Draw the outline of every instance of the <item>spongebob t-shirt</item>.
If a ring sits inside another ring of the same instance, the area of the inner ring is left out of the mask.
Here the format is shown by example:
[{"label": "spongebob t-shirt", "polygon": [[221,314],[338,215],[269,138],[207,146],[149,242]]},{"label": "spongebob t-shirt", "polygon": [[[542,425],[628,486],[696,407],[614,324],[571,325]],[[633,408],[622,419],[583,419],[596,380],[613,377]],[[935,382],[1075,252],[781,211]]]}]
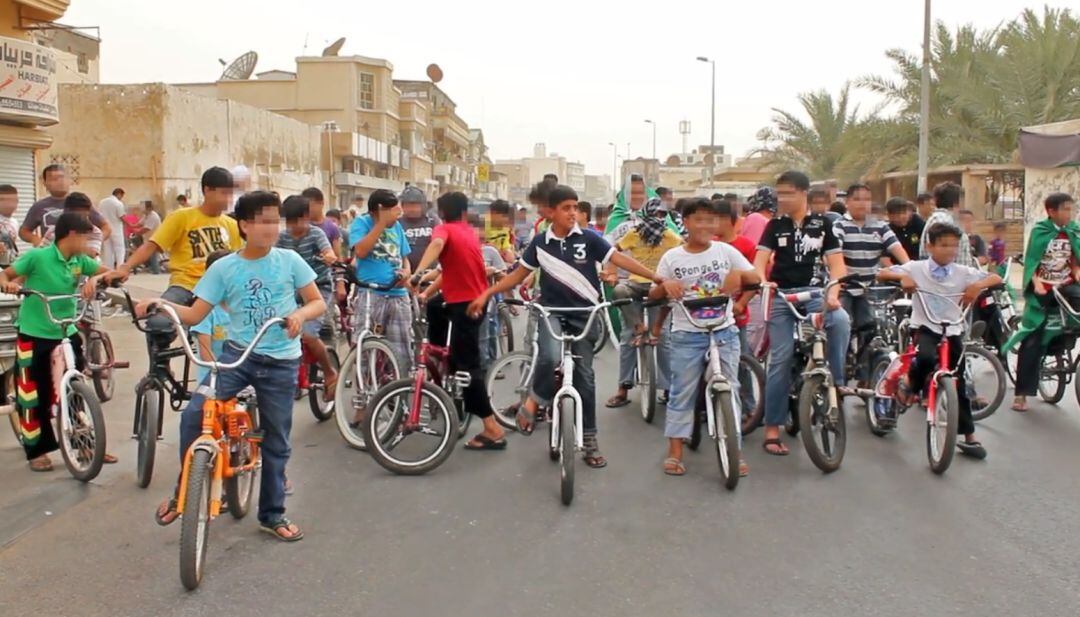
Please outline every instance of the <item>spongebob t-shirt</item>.
[{"label": "spongebob t-shirt", "polygon": [[[675,279],[680,281],[685,289],[684,299],[688,300],[715,296],[720,294],[725,279],[731,271],[747,271],[752,269],[750,262],[735,248],[727,244],[713,241],[709,249],[698,253],[690,253],[684,245],[671,249],[662,256],[656,270],[657,274],[665,279]],[[706,307],[691,312],[698,321],[712,321],[724,319],[727,306]],[[693,326],[682,311],[677,308],[672,313],[672,329],[677,331],[694,332],[703,331]]]},{"label": "spongebob t-shirt", "polygon": [[[394,281],[397,270],[403,269],[404,261],[411,251],[408,239],[400,222],[396,222],[383,231],[375,245],[365,258],[355,260],[357,278],[363,282],[379,285],[389,285]],[[372,230],[374,223],[370,214],[359,217],[352,223],[348,233],[353,248]],[[396,288],[388,292],[373,292],[380,295],[403,296],[408,293],[404,288]]]},{"label": "spongebob t-shirt", "polygon": [[[230,320],[230,314],[221,306],[217,304],[203,320],[191,328],[191,332],[209,336],[211,340],[210,348],[214,358],[220,358],[227,338],[228,327]],[[196,379],[197,383],[202,383],[210,369],[197,366]]]}]

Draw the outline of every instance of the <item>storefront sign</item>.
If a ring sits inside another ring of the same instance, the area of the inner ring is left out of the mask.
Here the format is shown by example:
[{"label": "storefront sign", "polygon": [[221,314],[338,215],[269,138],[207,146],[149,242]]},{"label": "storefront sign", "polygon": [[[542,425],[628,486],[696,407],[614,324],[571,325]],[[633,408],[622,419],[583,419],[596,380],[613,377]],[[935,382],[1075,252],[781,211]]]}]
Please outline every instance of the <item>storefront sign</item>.
[{"label": "storefront sign", "polygon": [[56,63],[55,55],[52,49],[12,38],[0,37],[0,121],[27,123],[37,125],[50,125],[59,122],[59,114],[57,106]]}]

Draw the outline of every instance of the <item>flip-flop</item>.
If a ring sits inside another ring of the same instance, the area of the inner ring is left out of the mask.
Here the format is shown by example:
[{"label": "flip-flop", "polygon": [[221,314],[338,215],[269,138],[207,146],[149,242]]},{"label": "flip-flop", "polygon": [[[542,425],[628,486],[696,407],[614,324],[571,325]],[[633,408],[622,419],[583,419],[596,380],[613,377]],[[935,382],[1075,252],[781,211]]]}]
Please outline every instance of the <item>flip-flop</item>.
[{"label": "flip-flop", "polygon": [[961,453],[972,458],[979,460],[984,460],[987,456],[987,452],[980,442],[976,441],[974,442],[958,441],[957,446]]},{"label": "flip-flop", "polygon": [[1010,406],[1012,410],[1019,413],[1025,413],[1029,410],[1026,403],[1020,404],[1022,403],[1014,403]]},{"label": "flip-flop", "polygon": [[747,477],[749,474],[749,467],[748,463],[744,460],[740,460],[738,465],[739,477]]},{"label": "flip-flop", "polygon": [[626,406],[630,404],[630,400],[628,395],[615,395],[607,400],[605,404],[606,408],[620,408]]},{"label": "flip-flop", "polygon": [[103,458],[103,464],[115,464],[119,462],[119,460],[116,456],[106,453]]},{"label": "flip-flop", "polygon": [[[176,509],[178,504],[176,498],[170,498],[167,503],[166,509],[163,515],[161,508],[160,504],[155,512],[155,521],[160,526],[168,526],[177,520],[180,516]],[[166,520],[170,515],[171,517]]]},{"label": "flip-flop", "polygon": [[[773,438],[771,439],[766,439],[763,444],[763,448],[767,454],[775,456],[786,456],[791,452],[779,438]],[[778,447],[772,450],[768,447],[773,444]]]},{"label": "flip-flop", "polygon": [[664,473],[671,476],[681,476],[685,475],[686,471],[685,465],[681,460],[671,457],[664,459],[663,463]]},{"label": "flip-flop", "polygon": [[531,435],[534,431],[537,419],[535,415],[528,412],[524,406],[519,406],[515,415],[515,422],[518,432],[526,436]]},{"label": "flip-flop", "polygon": [[27,462],[31,471],[36,472],[50,472],[54,470],[54,467],[50,459],[44,458],[46,459],[35,459]]},{"label": "flip-flop", "polygon": [[507,446],[507,441],[505,438],[496,441],[481,433],[476,435],[464,445],[464,449],[477,451],[488,450],[494,450],[496,451],[505,450]]},{"label": "flip-flop", "polygon": [[288,532],[292,523],[285,517],[269,523],[260,523],[260,531],[268,533],[272,535],[280,541],[289,543],[301,540],[305,536],[298,526],[294,535],[288,536],[282,535],[281,530],[283,529]]}]

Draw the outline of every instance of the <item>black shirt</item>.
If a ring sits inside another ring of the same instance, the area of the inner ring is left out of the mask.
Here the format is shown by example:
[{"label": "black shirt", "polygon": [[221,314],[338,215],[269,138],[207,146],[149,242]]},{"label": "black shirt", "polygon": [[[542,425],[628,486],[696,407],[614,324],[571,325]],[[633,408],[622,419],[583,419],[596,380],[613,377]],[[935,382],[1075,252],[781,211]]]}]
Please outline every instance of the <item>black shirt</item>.
[{"label": "black shirt", "polygon": [[841,247],[825,217],[821,215],[807,214],[799,228],[789,216],[783,216],[770,220],[763,233],[758,248],[772,251],[774,260],[770,278],[779,287],[783,289],[821,285],[822,281],[817,266],[822,260],[823,256],[841,252]]},{"label": "black shirt", "polygon": [[919,259],[921,238],[925,227],[925,222],[918,214],[913,214],[908,223],[902,227],[890,224],[890,228],[894,233],[910,259],[915,260]]}]

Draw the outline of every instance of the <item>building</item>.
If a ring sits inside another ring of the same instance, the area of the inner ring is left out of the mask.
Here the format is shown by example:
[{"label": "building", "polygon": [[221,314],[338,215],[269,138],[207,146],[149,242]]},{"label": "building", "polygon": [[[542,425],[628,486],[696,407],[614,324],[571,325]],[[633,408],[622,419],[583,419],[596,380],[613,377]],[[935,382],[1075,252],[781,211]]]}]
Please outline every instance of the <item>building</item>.
[{"label": "building", "polygon": [[[1023,128],[1020,138],[1020,159],[1024,166],[1023,199],[1025,226],[1023,245],[1010,245],[1010,252],[1019,252],[1026,244],[1026,238],[1033,225],[1045,216],[1044,201],[1050,193],[1063,192],[1080,199],[1080,156],[1074,154],[1080,152],[1080,118],[1056,123]],[[1071,156],[1062,157],[1062,153],[1069,153],[1070,149],[1061,147],[1072,143]],[[1051,141],[1044,140],[1041,136],[1050,136]]]},{"label": "building", "polygon": [[614,200],[611,188],[611,180],[610,175],[585,175],[585,182],[584,199],[594,204],[611,204]]},{"label": "building", "polygon": [[54,49],[56,57],[56,83],[100,83],[100,39],[71,27],[60,24],[54,24],[50,28],[33,31],[33,36],[37,44]]},{"label": "building", "polygon": [[58,99],[67,117],[79,119],[48,128],[52,143],[41,155],[41,163],[63,163],[68,169],[74,189],[88,194],[95,202],[109,195],[116,186],[124,188],[130,200],[151,199],[163,214],[175,205],[177,195],[186,194],[194,204],[199,202],[201,174],[209,167],[242,163],[252,171],[253,188],[276,191],[285,196],[322,183],[319,128],[291,118],[228,100],[218,100],[165,84],[106,85],[61,85]]},{"label": "building", "polygon": [[534,145],[533,156],[519,159],[497,160],[494,168],[507,176],[510,200],[515,203],[523,204],[527,202],[527,196],[532,187],[543,180],[544,176],[552,174],[558,177],[560,183],[572,186],[580,195],[585,193],[585,166],[577,162],[568,162],[566,158],[554,153],[548,154],[546,144],[541,142]]},{"label": "building", "polygon": [[568,162],[566,164],[566,177],[561,181],[566,185],[574,189],[580,195],[584,195],[586,191],[586,177],[584,164],[577,162]]},{"label": "building", "polygon": [[643,177],[647,186],[654,187],[659,186],[659,179],[660,163],[658,159],[638,157],[639,158],[626,160],[622,163],[621,172],[620,185],[631,175],[639,175]]},{"label": "building", "polygon": [[528,194],[531,188],[529,180],[529,168],[522,160],[512,160],[510,161],[497,161],[492,165],[493,172],[501,175],[506,179],[508,195],[506,199],[512,203],[519,204],[526,204]]},{"label": "building", "polygon": [[395,80],[394,84],[401,92],[403,97],[416,100],[428,105],[431,111],[434,167],[433,174],[438,183],[438,192],[459,191],[472,195],[476,188],[476,161],[469,162],[473,158],[475,146],[470,139],[470,129],[466,122],[457,115],[455,102],[433,82],[422,81]]},{"label": "building", "polygon": [[58,52],[37,42],[36,33],[63,27],[53,23],[63,16],[70,4],[67,0],[0,0],[0,42],[3,46],[3,60],[0,65],[7,69],[6,87],[0,91],[0,182],[14,185],[19,192],[19,205],[14,217],[20,221],[40,192],[37,188],[38,171],[41,167],[40,152],[49,147],[52,138],[44,128],[58,123],[62,116],[57,94],[58,74]]}]

